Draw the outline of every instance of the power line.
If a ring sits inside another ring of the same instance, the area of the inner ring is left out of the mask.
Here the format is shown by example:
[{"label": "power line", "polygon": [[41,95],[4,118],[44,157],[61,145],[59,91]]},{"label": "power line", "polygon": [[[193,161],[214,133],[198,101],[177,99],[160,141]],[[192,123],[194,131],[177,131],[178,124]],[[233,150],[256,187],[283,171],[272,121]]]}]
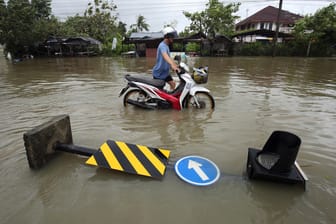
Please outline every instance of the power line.
[{"label": "power line", "polygon": [[[145,17],[146,22],[152,25],[162,23],[162,27],[166,21],[173,20],[180,22],[186,23],[187,19],[183,15],[182,11],[195,12],[204,10],[209,0],[180,0],[182,1],[172,0],[168,2],[161,2],[154,0],[144,0],[140,3],[129,0],[114,0],[113,2],[117,7],[115,14],[119,19],[121,21],[128,24],[135,22],[137,16],[141,15]],[[66,19],[66,17],[73,16],[77,14],[82,15],[87,8],[88,1],[89,3],[94,1],[80,0],[74,0],[70,1],[66,0],[52,0],[52,10],[55,16],[62,19]],[[276,7],[280,0],[220,0],[224,5],[232,3],[241,3],[238,12],[234,15],[241,15],[242,19],[246,15],[242,16],[247,9],[249,13],[254,13],[259,10],[268,5],[268,4]],[[315,8],[336,1],[330,0],[322,0],[318,1],[314,0],[284,0],[284,10],[288,10],[288,8],[300,8],[300,12],[295,11],[300,14],[304,14],[305,9],[310,7]]]}]

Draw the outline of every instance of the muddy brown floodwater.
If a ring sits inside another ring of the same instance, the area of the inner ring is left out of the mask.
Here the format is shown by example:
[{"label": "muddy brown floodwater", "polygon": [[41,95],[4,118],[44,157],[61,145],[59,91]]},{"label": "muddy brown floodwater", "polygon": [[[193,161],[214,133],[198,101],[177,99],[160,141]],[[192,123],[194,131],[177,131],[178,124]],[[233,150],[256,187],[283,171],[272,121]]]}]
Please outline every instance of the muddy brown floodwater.
[{"label": "muddy brown floodwater", "polygon": [[[210,90],[216,101],[215,111],[209,114],[190,110],[176,111],[168,110],[154,111],[123,107],[122,99],[117,96],[125,83],[122,77],[128,73],[148,73],[154,64],[153,59],[139,58],[130,59],[97,57],[36,59],[15,64],[10,63],[1,56],[0,61],[0,196],[0,222],[5,224],[24,223],[44,224],[75,223],[142,223],[146,224],[183,223],[336,223],[335,207],[336,195],[336,137],[336,58],[286,58],[276,57],[190,58],[189,63],[194,66],[209,65],[209,81],[205,86]],[[171,157],[164,179],[158,180],[92,167],[85,164],[86,157],[63,153],[40,170],[34,171],[29,168],[23,143],[23,133],[59,114],[70,114],[74,143],[98,149],[108,139],[171,149]],[[261,148],[274,130],[283,130],[295,133],[302,141],[297,160],[308,177],[307,190],[303,191],[300,187],[257,181],[249,181],[244,174],[248,147]],[[221,178],[214,184],[207,187],[195,187],[180,180],[174,172],[173,165],[180,158],[189,155],[197,155],[205,157],[216,163],[221,172]]]}]

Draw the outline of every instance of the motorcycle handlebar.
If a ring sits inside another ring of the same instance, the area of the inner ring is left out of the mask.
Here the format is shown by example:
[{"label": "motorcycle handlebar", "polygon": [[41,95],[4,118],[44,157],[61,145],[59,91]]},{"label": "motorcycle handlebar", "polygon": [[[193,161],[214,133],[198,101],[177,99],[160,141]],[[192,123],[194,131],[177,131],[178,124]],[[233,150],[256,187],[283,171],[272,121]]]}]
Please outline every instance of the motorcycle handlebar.
[{"label": "motorcycle handlebar", "polygon": [[175,70],[175,71],[178,76],[185,73],[185,69],[183,67],[179,66],[179,70]]}]

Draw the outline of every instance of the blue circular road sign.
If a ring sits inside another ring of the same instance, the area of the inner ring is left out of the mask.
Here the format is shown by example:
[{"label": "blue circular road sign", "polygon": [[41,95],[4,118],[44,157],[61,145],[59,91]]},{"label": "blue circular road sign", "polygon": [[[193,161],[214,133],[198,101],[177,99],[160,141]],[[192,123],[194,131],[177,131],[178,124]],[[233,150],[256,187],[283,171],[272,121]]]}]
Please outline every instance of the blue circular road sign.
[{"label": "blue circular road sign", "polygon": [[175,167],[175,171],[180,178],[190,184],[200,186],[206,186],[210,185],[214,183],[218,180],[220,176],[220,172],[216,164],[206,158],[198,156],[188,156],[180,159],[176,162]]}]

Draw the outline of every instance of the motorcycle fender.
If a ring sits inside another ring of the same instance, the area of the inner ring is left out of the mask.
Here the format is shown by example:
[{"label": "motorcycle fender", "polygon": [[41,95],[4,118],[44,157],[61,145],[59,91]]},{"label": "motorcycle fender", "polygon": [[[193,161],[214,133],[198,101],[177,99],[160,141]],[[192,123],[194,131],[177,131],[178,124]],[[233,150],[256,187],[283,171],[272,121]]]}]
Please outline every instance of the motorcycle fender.
[{"label": "motorcycle fender", "polygon": [[119,94],[119,98],[120,97],[129,89],[129,85],[128,85],[122,89]]},{"label": "motorcycle fender", "polygon": [[204,87],[200,86],[194,86],[196,87],[192,87],[190,90],[190,95],[193,96],[198,92],[207,92],[209,93],[210,91]]}]

